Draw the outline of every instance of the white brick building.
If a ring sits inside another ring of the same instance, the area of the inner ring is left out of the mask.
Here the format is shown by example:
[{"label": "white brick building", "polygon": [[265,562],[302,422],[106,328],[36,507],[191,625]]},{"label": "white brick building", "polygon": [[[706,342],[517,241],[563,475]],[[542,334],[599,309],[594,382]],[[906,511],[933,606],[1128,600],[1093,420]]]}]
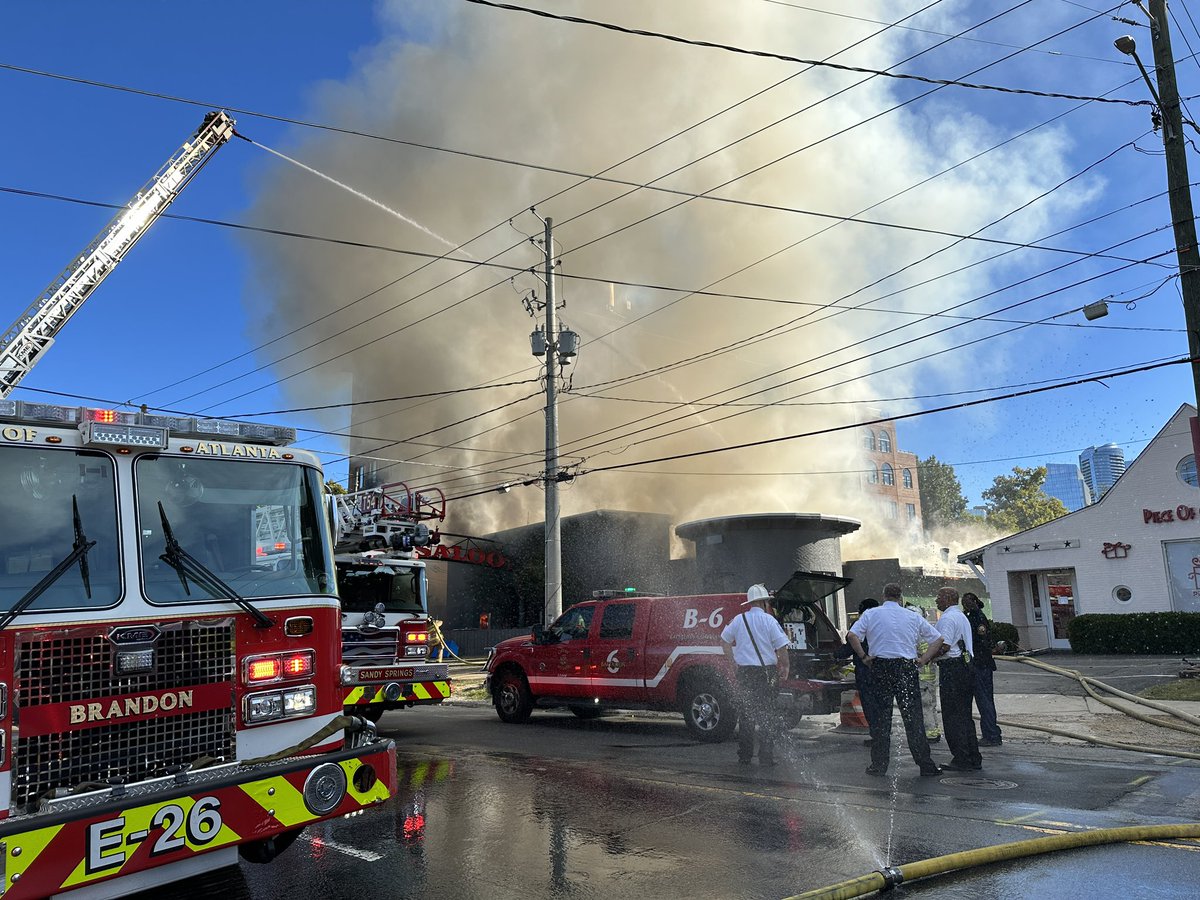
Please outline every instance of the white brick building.
[{"label": "white brick building", "polygon": [[1060,518],[960,555],[959,560],[977,569],[988,586],[995,620],[1016,625],[1024,648],[1068,648],[1067,625],[1076,614],[1172,611],[1200,612],[1200,501],[1189,421],[1197,412],[1187,403],[1180,408],[1100,501]]}]

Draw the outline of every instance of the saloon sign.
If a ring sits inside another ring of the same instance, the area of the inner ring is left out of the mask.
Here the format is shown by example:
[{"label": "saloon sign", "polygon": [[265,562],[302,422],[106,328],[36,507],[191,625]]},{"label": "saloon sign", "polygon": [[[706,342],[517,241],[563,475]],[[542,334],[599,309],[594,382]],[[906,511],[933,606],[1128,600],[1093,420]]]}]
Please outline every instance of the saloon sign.
[{"label": "saloon sign", "polygon": [[448,547],[440,545],[434,546],[420,547],[416,548],[417,557],[423,559],[446,560],[444,561],[463,563],[499,569],[507,566],[507,560],[500,551],[485,551],[476,547],[466,548],[460,545]]},{"label": "saloon sign", "polygon": [[1196,520],[1198,514],[1196,508],[1185,504],[1180,504],[1174,509],[1158,511],[1143,508],[1144,524],[1158,524],[1176,522],[1184,522]]}]

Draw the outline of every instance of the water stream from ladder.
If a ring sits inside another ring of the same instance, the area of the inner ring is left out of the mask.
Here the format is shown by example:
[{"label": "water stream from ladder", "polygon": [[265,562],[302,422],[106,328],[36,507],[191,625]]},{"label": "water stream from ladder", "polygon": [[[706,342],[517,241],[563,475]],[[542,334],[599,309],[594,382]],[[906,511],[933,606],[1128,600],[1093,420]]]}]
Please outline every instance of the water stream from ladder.
[{"label": "water stream from ladder", "polygon": [[459,249],[459,245],[443,237],[414,219],[373,198],[365,193],[281,152],[253,140],[247,139],[249,143],[314,175],[354,195],[433,238],[448,248]]}]

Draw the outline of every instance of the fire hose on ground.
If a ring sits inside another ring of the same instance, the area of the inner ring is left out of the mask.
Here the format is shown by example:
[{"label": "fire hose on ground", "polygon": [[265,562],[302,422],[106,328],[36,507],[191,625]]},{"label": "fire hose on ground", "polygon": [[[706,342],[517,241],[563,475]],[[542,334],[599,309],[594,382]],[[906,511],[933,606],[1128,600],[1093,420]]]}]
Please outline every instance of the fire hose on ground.
[{"label": "fire hose on ground", "polygon": [[[1077,680],[1094,699],[1131,717],[1155,726],[1164,727],[1200,736],[1200,718],[1175,709],[1166,704],[1127,693],[1074,670],[1058,667],[1028,657],[1008,656],[996,656],[997,660],[1022,663]],[[1028,724],[1006,720],[998,720],[999,724],[1013,728],[1036,731],[1116,749],[1191,759],[1200,759],[1200,753],[1113,741],[1055,727]],[[1164,721],[1128,708],[1098,694],[1095,688],[1106,691],[1131,703],[1154,709],[1180,720],[1176,722]]]},{"label": "fire hose on ground", "polygon": [[1057,851],[1112,843],[1187,838],[1200,838],[1200,823],[1179,823],[1163,825],[1122,827],[1063,834],[1003,844],[955,853],[897,866],[892,866],[836,884],[799,894],[787,900],[846,900],[889,889],[903,883],[959,870]]},{"label": "fire hose on ground", "polygon": [[[800,894],[788,900],[846,900],[879,891],[886,891],[902,883],[969,868],[1057,851],[1112,843],[1200,837],[1200,823],[1181,823],[1164,825],[1121,827],[1063,834],[965,851],[898,866],[891,866],[833,885]],[[1023,663],[1077,680],[1094,699],[1134,718],[1155,725],[1200,735],[1200,719],[1161,703],[1124,692],[1074,670],[1066,669],[1025,657],[997,656],[998,660]],[[1118,749],[1199,760],[1200,754],[1110,741],[1058,728],[998,720],[1005,727],[1033,730]],[[1100,695],[1095,688],[1108,692],[1129,702],[1157,710],[1181,721],[1175,722],[1163,721],[1130,709]]]}]

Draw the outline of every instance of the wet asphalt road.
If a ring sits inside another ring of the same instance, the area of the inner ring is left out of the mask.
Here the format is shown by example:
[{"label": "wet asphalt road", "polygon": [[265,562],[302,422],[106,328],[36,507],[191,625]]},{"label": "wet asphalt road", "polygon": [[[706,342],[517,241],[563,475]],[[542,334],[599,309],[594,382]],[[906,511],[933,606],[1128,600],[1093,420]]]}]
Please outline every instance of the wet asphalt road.
[{"label": "wet asphalt road", "polygon": [[[398,742],[399,796],[374,812],[312,829],[270,866],[247,865],[178,887],[140,895],[145,900],[168,897],[271,898],[595,898],[714,897],[781,898],[895,864],[1057,832],[1200,819],[1200,763],[1081,747],[1010,741],[988,753],[982,775],[919,778],[909,755],[894,746],[890,777],[878,780],[863,773],[868,758],[860,735],[835,734],[824,725],[805,723],[790,735],[787,763],[770,770],[735,765],[735,744],[701,745],[690,741],[680,719],[627,714],[586,722],[564,712],[537,712],[527,726],[502,725],[488,706],[457,704],[386,714],[379,727]],[[997,865],[904,886],[889,896],[965,898],[994,897],[1195,898],[1200,880],[1200,843],[1172,841],[1157,845],[1116,845]],[[945,747],[935,747],[935,758],[946,760]]]}]

